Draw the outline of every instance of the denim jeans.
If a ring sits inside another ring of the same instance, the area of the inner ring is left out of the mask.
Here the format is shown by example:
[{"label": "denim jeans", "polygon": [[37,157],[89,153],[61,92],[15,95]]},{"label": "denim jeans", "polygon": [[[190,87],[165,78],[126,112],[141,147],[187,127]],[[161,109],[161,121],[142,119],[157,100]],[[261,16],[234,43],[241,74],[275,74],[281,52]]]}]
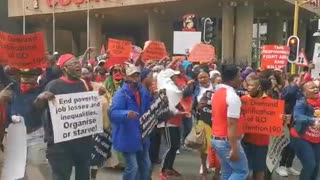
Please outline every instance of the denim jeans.
[{"label": "denim jeans", "polygon": [[149,155],[149,150],[146,144],[144,144],[143,149],[143,150],[138,152],[132,153],[123,152],[123,156],[125,160],[126,165],[125,169],[123,173],[123,180],[149,180],[150,178],[151,167],[151,163]]},{"label": "denim jeans", "polygon": [[314,144],[304,140],[305,139],[297,138],[291,136],[291,141],[290,143],[297,156],[301,163],[303,168],[302,168],[300,176],[300,180],[313,180],[317,179],[318,171],[319,173],[320,153],[320,144]]},{"label": "denim jeans", "polygon": [[212,146],[218,155],[220,159],[221,165],[221,179],[224,180],[244,180],[247,178],[249,170],[248,167],[248,162],[244,151],[241,145],[240,140],[238,142],[238,151],[240,158],[236,161],[232,161],[229,159],[229,155],[231,148],[229,141],[219,140],[212,139],[211,142]]}]

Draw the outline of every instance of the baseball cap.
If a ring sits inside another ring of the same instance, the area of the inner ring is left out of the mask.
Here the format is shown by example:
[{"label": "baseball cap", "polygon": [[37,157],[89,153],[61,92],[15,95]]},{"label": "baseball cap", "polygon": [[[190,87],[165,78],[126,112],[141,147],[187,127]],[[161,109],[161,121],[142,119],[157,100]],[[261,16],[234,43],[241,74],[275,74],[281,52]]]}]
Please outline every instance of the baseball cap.
[{"label": "baseball cap", "polygon": [[140,68],[139,68],[132,64],[127,64],[126,69],[126,75],[129,76],[130,76],[135,73],[141,73],[141,72]]},{"label": "baseball cap", "polygon": [[164,70],[167,77],[171,77],[170,78],[175,75],[179,75],[180,73],[180,71],[176,71],[170,68]]}]

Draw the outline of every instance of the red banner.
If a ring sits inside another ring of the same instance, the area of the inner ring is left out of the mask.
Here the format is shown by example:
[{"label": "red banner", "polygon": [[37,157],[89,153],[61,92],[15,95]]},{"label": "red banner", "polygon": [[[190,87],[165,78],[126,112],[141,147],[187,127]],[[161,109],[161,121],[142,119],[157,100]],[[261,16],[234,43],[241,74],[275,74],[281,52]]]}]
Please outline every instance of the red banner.
[{"label": "red banner", "polygon": [[42,68],[47,66],[46,56],[45,51],[44,38],[42,33],[35,33],[23,35],[17,35],[9,34],[4,32],[0,32],[0,65],[8,65],[15,68],[21,69]]},{"label": "red banner", "polygon": [[211,62],[214,60],[215,54],[215,49],[212,45],[202,44],[197,44],[191,48],[190,53],[188,60],[191,62],[200,62],[204,63]]},{"label": "red banner", "polygon": [[278,68],[280,69],[286,66],[287,65],[287,61],[290,51],[289,47],[287,46],[269,45],[263,45],[261,49],[261,68],[264,69],[274,69]]},{"label": "red banner", "polygon": [[167,56],[166,48],[163,42],[153,41],[146,41],[144,47],[143,52],[141,58],[142,61],[153,60],[160,60]]}]

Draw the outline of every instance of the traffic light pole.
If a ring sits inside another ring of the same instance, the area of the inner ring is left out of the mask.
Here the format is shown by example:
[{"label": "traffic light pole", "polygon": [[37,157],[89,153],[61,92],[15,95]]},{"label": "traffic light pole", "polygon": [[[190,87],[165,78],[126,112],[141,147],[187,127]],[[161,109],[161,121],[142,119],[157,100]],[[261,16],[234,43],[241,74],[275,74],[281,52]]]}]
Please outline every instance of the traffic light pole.
[{"label": "traffic light pole", "polygon": [[[298,35],[299,17],[299,10],[300,6],[301,6],[311,1],[307,0],[295,0],[294,18],[294,19],[294,24],[293,31],[293,35],[296,36]],[[291,66],[291,74],[295,74],[296,72],[296,67],[295,63],[292,63]]]}]

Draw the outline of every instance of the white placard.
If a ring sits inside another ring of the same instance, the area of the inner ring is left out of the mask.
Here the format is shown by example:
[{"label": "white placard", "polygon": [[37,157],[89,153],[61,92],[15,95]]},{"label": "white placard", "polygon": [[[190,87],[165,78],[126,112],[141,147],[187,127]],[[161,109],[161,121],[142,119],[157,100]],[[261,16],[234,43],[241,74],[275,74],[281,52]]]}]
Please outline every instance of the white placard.
[{"label": "white placard", "polygon": [[12,123],[9,125],[7,138],[5,148],[5,156],[4,165],[2,171],[2,175],[0,179],[5,180],[14,180],[23,178],[25,174],[26,161],[27,151],[27,137],[26,128],[23,120],[22,122],[15,124]]},{"label": "white placard", "polygon": [[284,148],[289,144],[290,140],[289,130],[286,126],[286,128],[284,128],[284,132],[282,136],[276,137],[271,137],[271,140],[268,149],[268,151],[266,159],[266,165],[271,173],[280,161],[281,157],[281,154]]},{"label": "white placard", "polygon": [[67,141],[84,137],[92,135],[103,132],[102,111],[102,107],[101,98],[98,94],[99,93],[94,91],[92,92],[74,93],[72,94],[56,95],[54,100],[49,102],[50,113],[52,122],[54,137],[54,142],[57,143]]},{"label": "white placard", "polygon": [[312,78],[320,78],[320,43],[316,43],[315,45],[313,59],[312,61],[315,66],[315,67],[316,68],[312,69],[311,74]]},{"label": "white placard", "polygon": [[201,32],[192,32],[178,31],[174,31],[173,49],[174,52],[172,53],[177,54],[186,54],[186,50],[189,49],[191,49],[193,45],[200,43],[201,43]]}]

